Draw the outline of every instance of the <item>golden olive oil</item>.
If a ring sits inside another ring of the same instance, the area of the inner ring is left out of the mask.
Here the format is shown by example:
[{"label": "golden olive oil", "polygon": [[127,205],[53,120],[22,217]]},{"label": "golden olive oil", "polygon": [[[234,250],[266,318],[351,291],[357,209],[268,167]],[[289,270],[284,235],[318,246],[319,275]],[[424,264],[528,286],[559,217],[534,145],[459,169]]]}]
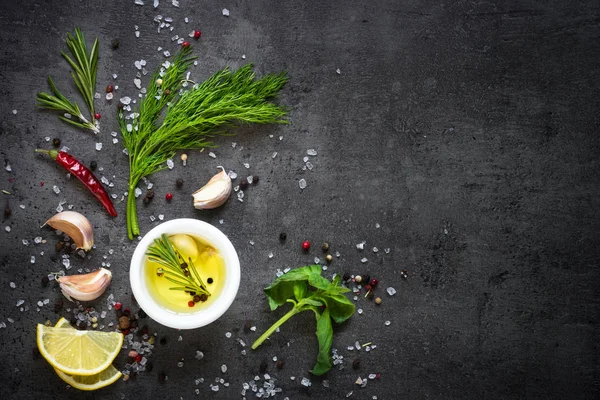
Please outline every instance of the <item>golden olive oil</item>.
[{"label": "golden olive oil", "polygon": [[144,274],[149,291],[156,302],[166,309],[176,313],[192,313],[210,306],[214,301],[218,301],[219,296],[223,288],[225,280],[225,266],[224,261],[220,253],[206,241],[194,236],[178,234],[169,236],[169,240],[175,249],[186,259],[191,257],[196,270],[210,294],[207,301],[195,303],[194,307],[189,307],[188,302],[192,300],[192,296],[184,291],[169,289],[177,285],[165,279],[164,275],[157,273],[160,265],[145,258]]}]

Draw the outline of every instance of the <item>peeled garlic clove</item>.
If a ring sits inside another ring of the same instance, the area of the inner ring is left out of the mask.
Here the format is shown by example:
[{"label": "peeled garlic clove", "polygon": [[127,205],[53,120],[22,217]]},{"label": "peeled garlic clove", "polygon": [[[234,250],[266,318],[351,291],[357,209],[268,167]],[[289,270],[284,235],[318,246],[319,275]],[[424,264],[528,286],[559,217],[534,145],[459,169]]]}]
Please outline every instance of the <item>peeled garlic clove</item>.
[{"label": "peeled garlic clove", "polygon": [[44,223],[49,225],[53,228],[62,231],[70,237],[76,245],[78,249],[82,249],[88,251],[93,247],[94,242],[92,226],[87,218],[81,214],[73,211],[64,211],[57,214]]},{"label": "peeled garlic clove", "polygon": [[112,275],[110,271],[104,268],[101,268],[93,272],[87,274],[81,275],[61,276],[57,278],[63,295],[71,301],[75,300],[86,301],[90,301],[95,299],[102,295],[110,284],[112,279]]},{"label": "peeled garlic clove", "polygon": [[232,183],[230,178],[223,167],[218,166],[223,170],[211,178],[207,184],[192,194],[194,201],[194,207],[197,209],[212,209],[220,206],[224,204],[230,196],[232,188]]}]

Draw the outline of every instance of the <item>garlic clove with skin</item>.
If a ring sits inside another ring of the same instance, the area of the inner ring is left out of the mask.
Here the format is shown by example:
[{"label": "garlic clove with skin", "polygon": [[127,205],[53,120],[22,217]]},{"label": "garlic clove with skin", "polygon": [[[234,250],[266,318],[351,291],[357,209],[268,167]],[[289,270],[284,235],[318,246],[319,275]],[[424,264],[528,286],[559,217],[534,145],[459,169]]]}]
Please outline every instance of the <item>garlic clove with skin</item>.
[{"label": "garlic clove with skin", "polygon": [[82,249],[88,251],[92,248],[94,241],[93,232],[91,224],[87,218],[81,214],[73,211],[63,211],[50,218],[44,225],[48,224],[53,228],[62,231],[70,237],[76,245],[78,249]]},{"label": "garlic clove with skin", "polygon": [[230,196],[232,189],[232,183],[230,178],[223,167],[218,166],[223,170],[211,178],[204,186],[193,193],[192,195],[194,199],[194,207],[197,209],[212,209],[220,206],[224,204]]},{"label": "garlic clove with skin", "polygon": [[81,275],[61,276],[57,278],[57,281],[60,285],[61,290],[64,296],[71,301],[75,300],[84,301],[90,301],[95,299],[102,295],[110,284],[112,279],[112,273],[108,270],[104,268],[102,268],[90,273]]}]

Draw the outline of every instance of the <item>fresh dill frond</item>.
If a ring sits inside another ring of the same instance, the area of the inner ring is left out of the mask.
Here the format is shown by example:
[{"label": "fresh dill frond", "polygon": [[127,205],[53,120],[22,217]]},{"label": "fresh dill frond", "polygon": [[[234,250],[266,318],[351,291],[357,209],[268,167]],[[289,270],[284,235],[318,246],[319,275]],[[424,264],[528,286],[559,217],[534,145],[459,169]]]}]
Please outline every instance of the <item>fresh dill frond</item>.
[{"label": "fresh dill frond", "polygon": [[257,80],[251,64],[246,65],[235,71],[226,68],[216,73],[202,83],[193,85],[189,90],[183,87],[186,81],[185,76],[195,57],[191,55],[191,47],[183,47],[172,61],[161,66],[153,75],[147,89],[147,93],[140,102],[138,110],[127,116],[121,111],[119,115],[120,126],[129,158],[130,173],[127,212],[128,235],[130,239],[140,234],[134,193],[139,179],[165,168],[164,164],[166,160],[173,157],[177,151],[216,146],[211,139],[216,136],[226,134],[225,128],[237,124],[249,124],[286,123],[285,116],[288,110],[269,101],[279,93],[288,80],[286,73],[270,74]]}]

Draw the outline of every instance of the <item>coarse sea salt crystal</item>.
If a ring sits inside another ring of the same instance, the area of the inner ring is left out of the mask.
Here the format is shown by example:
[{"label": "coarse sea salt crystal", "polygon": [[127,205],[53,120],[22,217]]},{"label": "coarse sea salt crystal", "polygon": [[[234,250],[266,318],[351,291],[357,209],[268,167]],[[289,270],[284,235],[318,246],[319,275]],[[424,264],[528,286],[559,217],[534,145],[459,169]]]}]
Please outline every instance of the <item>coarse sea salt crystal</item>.
[{"label": "coarse sea salt crystal", "polygon": [[389,295],[392,296],[396,294],[397,293],[396,289],[395,289],[392,287],[388,287],[386,290]]},{"label": "coarse sea salt crystal", "polygon": [[231,332],[226,332],[225,335],[226,338],[231,338],[232,335]]},{"label": "coarse sea salt crystal", "polygon": [[164,221],[164,215],[163,214],[159,214],[158,217],[158,219],[162,221],[163,219]]},{"label": "coarse sea salt crystal", "polygon": [[268,258],[271,259],[275,256],[274,255],[272,251],[268,253]]},{"label": "coarse sea salt crystal", "polygon": [[174,163],[172,159],[167,159],[167,166],[169,169],[173,169],[174,167]]},{"label": "coarse sea salt crystal", "polygon": [[68,258],[66,258],[62,260],[62,263],[63,265],[67,270],[71,268],[70,261]]},{"label": "coarse sea salt crystal", "polygon": [[387,326],[389,326],[391,323],[391,321],[387,320],[383,323]]},{"label": "coarse sea salt crystal", "polygon": [[301,189],[305,189],[307,187],[307,183],[305,179],[303,178],[301,179],[300,179],[298,183],[299,183],[300,190]]},{"label": "coarse sea salt crystal", "polygon": [[273,152],[271,156],[271,158],[275,158],[276,157],[278,153],[277,152]]},{"label": "coarse sea salt crystal", "polygon": [[114,144],[118,143],[118,139],[117,138],[113,138],[112,140],[113,144]]},{"label": "coarse sea salt crystal", "polygon": [[54,185],[53,188],[52,188],[55,194],[59,194],[60,192],[60,188],[59,190],[58,186]]},{"label": "coarse sea salt crystal", "polygon": [[125,105],[129,105],[131,102],[131,98],[127,96],[120,98],[120,102]]},{"label": "coarse sea salt crystal", "polygon": [[311,156],[315,156],[317,155],[317,151],[314,149],[308,149],[307,151],[307,155]]},{"label": "coarse sea salt crystal", "polygon": [[30,261],[31,264],[34,264],[36,260],[35,256],[31,256]]},{"label": "coarse sea salt crystal", "polygon": [[237,178],[237,173],[231,170],[228,173],[228,175],[232,180]]},{"label": "coarse sea salt crystal", "polygon": [[19,299],[18,301],[17,299],[16,306],[18,307],[25,303],[25,301],[21,299]]},{"label": "coarse sea salt crystal", "polygon": [[133,2],[137,5],[143,6],[144,4],[145,3],[141,0],[136,0]]},{"label": "coarse sea salt crystal", "polygon": [[339,68],[337,70],[336,68],[336,72],[339,76],[341,73],[341,71]]},{"label": "coarse sea salt crystal", "polygon": [[243,164],[245,168],[249,169],[250,168],[250,164],[249,163],[245,163]]},{"label": "coarse sea salt crystal", "polygon": [[38,236],[34,238],[34,243],[38,244],[42,243],[42,239],[43,240],[41,236]]},{"label": "coarse sea salt crystal", "polygon": [[136,86],[137,89],[141,89],[141,79],[137,78],[136,77],[133,81],[135,86]]},{"label": "coarse sea salt crystal", "polygon": [[198,360],[202,360],[204,357],[204,355],[202,351],[197,350],[195,356],[196,359]]},{"label": "coarse sea salt crystal", "polygon": [[221,371],[224,373],[227,372],[227,367],[224,363],[221,367]]},{"label": "coarse sea salt crystal", "polygon": [[6,232],[10,232],[11,231],[11,227],[9,226],[5,226],[5,230]]},{"label": "coarse sea salt crystal", "polygon": [[111,91],[109,94],[108,92],[105,96],[106,100],[110,101],[111,100],[113,99],[114,95]]},{"label": "coarse sea salt crystal", "polygon": [[229,10],[225,8],[222,11],[222,15],[228,17],[230,14]]},{"label": "coarse sea salt crystal", "polygon": [[12,112],[15,116],[16,115],[18,111],[15,109],[13,109]]},{"label": "coarse sea salt crystal", "polygon": [[211,158],[215,158],[217,157],[215,153],[213,152],[209,152],[208,154]]},{"label": "coarse sea salt crystal", "polygon": [[10,282],[9,287],[10,285],[10,288],[14,289],[16,288],[16,284],[14,282]]},{"label": "coarse sea salt crystal", "polygon": [[136,198],[140,196],[142,194],[142,190],[140,188],[136,188],[134,192]]},{"label": "coarse sea salt crystal", "polygon": [[310,387],[312,384],[310,380],[308,378],[304,377],[303,377],[301,381],[301,385],[306,387]]},{"label": "coarse sea salt crystal", "polygon": [[5,165],[5,170],[9,172],[13,171],[12,170],[12,167],[11,166],[7,161]]},{"label": "coarse sea salt crystal", "polygon": [[359,250],[363,250],[364,248],[365,243],[366,245],[366,241],[363,241],[363,242],[356,244],[356,248]]},{"label": "coarse sea salt crystal", "polygon": [[172,3],[173,7],[177,7],[178,9],[179,5],[179,1],[175,0],[172,0]]}]

